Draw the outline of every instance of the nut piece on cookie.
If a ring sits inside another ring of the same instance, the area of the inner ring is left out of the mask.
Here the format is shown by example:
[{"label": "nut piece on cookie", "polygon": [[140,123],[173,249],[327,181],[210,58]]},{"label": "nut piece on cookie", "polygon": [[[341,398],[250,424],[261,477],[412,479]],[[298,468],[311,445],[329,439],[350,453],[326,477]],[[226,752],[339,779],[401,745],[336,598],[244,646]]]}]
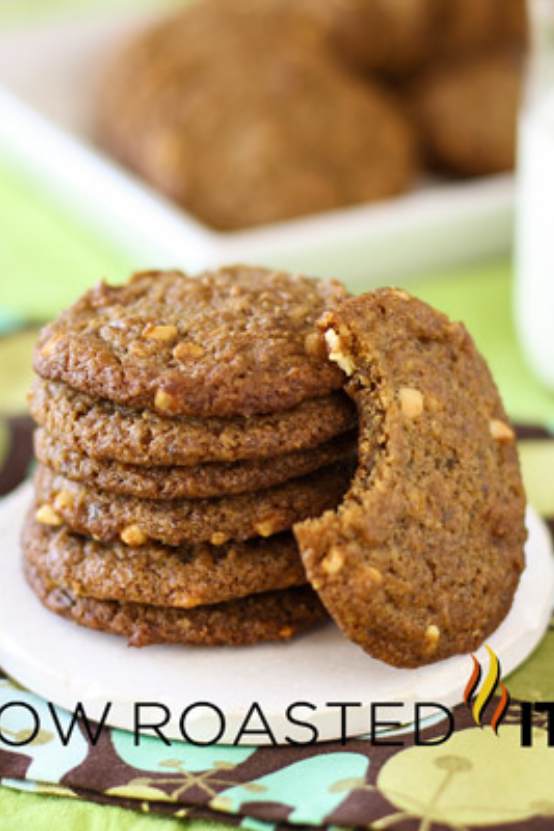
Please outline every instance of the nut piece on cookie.
[{"label": "nut piece on cookie", "polygon": [[191,359],[202,357],[205,353],[204,348],[197,344],[190,342],[182,341],[173,349],[173,356],[176,360],[184,362]]},{"label": "nut piece on cookie", "polygon": [[335,362],[348,376],[352,375],[354,368],[354,363],[343,348],[340,335],[334,329],[330,329],[325,332],[325,340],[328,346],[328,356],[330,360]]},{"label": "nut piece on cookie", "polygon": [[311,399],[322,397],[342,388],[342,376],[338,368],[327,360],[325,349],[316,348],[315,323],[324,312],[333,309],[347,295],[345,287],[336,280],[321,280],[245,264],[209,270],[193,278],[178,271],[141,273],[125,285],[111,286],[101,283],[89,291],[41,333],[34,355],[34,368],[43,379],[66,385],[74,391],[118,405],[127,405],[133,410],[155,410],[165,416],[191,416],[201,418],[240,418],[287,412]]},{"label": "nut piece on cookie", "polygon": [[454,326],[444,315],[402,291],[385,289],[349,299],[319,320],[331,358],[347,371],[346,388],[359,412],[358,467],[348,492],[337,509],[294,526],[308,579],[343,632],[374,657],[398,667],[416,667],[476,649],[508,614],[524,563],[525,502],[515,442],[489,369],[462,325]]},{"label": "nut piece on cookie", "polygon": [[51,526],[58,526],[62,525],[62,519],[54,510],[52,506],[48,504],[44,504],[38,508],[35,515],[37,521],[43,524]]},{"label": "nut piece on cookie", "polygon": [[125,527],[120,534],[122,542],[132,547],[144,545],[148,540],[148,537],[140,527],[139,525],[136,524]]},{"label": "nut piece on cookie", "polygon": [[498,419],[492,419],[489,423],[489,427],[491,435],[495,440],[501,443],[509,443],[515,441],[515,432],[511,426]]},{"label": "nut piece on cookie", "polygon": [[172,325],[157,325],[150,323],[145,326],[143,333],[143,338],[164,342],[175,340],[178,335],[178,330],[176,326]]},{"label": "nut piece on cookie", "polygon": [[399,398],[402,414],[408,418],[417,418],[423,411],[424,401],[422,393],[416,389],[408,387],[402,387],[399,392]]}]

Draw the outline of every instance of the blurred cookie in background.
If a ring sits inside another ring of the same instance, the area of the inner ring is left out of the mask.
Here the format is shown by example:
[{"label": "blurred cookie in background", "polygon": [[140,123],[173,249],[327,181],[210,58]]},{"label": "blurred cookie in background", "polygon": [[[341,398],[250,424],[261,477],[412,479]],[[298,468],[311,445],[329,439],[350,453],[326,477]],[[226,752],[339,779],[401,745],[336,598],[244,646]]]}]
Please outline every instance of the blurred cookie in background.
[{"label": "blurred cookie in background", "polygon": [[342,60],[359,70],[379,72],[395,76],[405,75],[425,63],[433,47],[433,41],[437,34],[434,29],[436,0],[332,0],[328,3],[319,4],[319,13],[325,20],[330,39]]},{"label": "blurred cookie in background", "polygon": [[414,87],[412,98],[414,115],[418,126],[428,165],[439,170],[462,176],[476,176],[492,174],[512,169],[515,163],[516,149],[516,123],[522,87],[522,56],[512,51],[502,51],[478,59],[472,58],[452,64],[441,62],[422,76]]},{"label": "blurred cookie in background", "polygon": [[319,16],[324,20],[331,40],[343,60],[357,68],[396,77],[406,76],[432,62],[438,57],[454,58],[501,45],[524,46],[527,36],[527,20],[525,0],[330,0],[329,4],[319,4]]},{"label": "blurred cookie in background", "polygon": [[418,172],[416,139],[403,105],[392,93],[343,67],[330,50],[316,15],[307,14],[308,5],[284,1],[204,0],[140,36],[123,50],[106,75],[100,97],[99,123],[102,142],[124,162],[205,223],[220,230],[233,230],[382,198],[407,190]]},{"label": "blurred cookie in background", "polygon": [[523,47],[527,44],[528,25],[526,4],[525,0],[434,0],[436,7],[436,28],[434,42],[434,53],[446,58],[463,55],[493,47],[506,45]]}]

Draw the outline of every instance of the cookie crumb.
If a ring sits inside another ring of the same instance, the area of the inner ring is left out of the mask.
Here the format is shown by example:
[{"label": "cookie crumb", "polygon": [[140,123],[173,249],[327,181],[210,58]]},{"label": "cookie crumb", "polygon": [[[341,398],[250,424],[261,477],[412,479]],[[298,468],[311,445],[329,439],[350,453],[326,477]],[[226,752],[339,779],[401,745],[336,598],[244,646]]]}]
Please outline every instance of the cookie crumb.
[{"label": "cookie crumb", "polygon": [[216,546],[223,545],[228,539],[227,535],[221,532],[214,532],[211,536],[210,541],[212,545]]}]

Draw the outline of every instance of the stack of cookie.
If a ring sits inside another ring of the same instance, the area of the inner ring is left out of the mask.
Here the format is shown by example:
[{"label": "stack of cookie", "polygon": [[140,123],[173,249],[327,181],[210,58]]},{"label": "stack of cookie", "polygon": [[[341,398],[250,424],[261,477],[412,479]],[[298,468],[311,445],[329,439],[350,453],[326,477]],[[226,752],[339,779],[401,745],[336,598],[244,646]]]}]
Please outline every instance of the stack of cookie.
[{"label": "stack of cookie", "polygon": [[164,642],[196,644],[243,644],[288,637],[325,617],[323,607],[307,581],[291,531],[292,525],[337,506],[349,484],[356,441],[354,406],[342,391],[343,375],[328,359],[314,323],[324,311],[334,309],[346,295],[343,286],[250,267],[232,267],[190,278],[178,272],[137,273],[124,286],[97,285],[42,332],[35,354],[37,378],[30,396],[31,411],[40,428],[36,431],[36,501],[24,531],[25,570],[30,584],[45,606],[85,626],[126,635],[134,646]]}]

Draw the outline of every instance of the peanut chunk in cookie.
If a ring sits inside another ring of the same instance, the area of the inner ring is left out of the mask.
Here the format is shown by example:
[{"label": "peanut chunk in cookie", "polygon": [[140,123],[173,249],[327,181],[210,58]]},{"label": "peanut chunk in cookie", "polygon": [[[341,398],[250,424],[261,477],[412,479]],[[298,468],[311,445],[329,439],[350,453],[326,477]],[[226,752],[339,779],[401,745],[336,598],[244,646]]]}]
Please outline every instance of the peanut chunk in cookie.
[{"label": "peanut chunk in cookie", "polygon": [[399,399],[403,415],[410,419],[417,418],[423,412],[424,404],[424,399],[422,393],[418,390],[414,388],[405,387],[400,389],[399,394]]},{"label": "peanut chunk in cookie", "polygon": [[505,420],[499,394],[486,364],[463,325],[455,325],[444,315],[403,291],[383,289],[346,300],[320,318],[318,326],[325,336],[330,358],[338,362],[349,375],[344,388],[356,405],[359,417],[358,466],[346,495],[337,509],[295,525],[294,529],[308,579],[343,632],[372,656],[397,667],[416,667],[475,650],[508,614],[524,563],[525,501],[513,432]]},{"label": "peanut chunk in cookie", "polygon": [[147,324],[143,331],[143,337],[150,340],[154,340],[162,342],[168,342],[173,340],[177,337],[178,333],[177,327],[173,325],[161,325]]},{"label": "peanut chunk in cookie", "polygon": [[352,375],[354,368],[354,363],[344,350],[342,344],[341,339],[338,333],[332,329],[329,329],[325,334],[325,339],[329,348],[328,355],[329,359],[337,364],[348,376]]},{"label": "peanut chunk in cookie", "polygon": [[202,357],[205,353],[204,348],[197,344],[191,342],[183,341],[173,349],[173,357],[177,360],[183,362],[196,358]]},{"label": "peanut chunk in cookie", "polygon": [[492,419],[489,423],[489,427],[492,438],[500,443],[509,443],[515,441],[515,432],[508,424],[498,419]]},{"label": "peanut chunk in cookie", "polygon": [[35,516],[39,523],[51,526],[58,526],[62,525],[62,519],[54,510],[52,506],[48,504],[44,504],[37,509]]},{"label": "peanut chunk in cookie", "polygon": [[123,542],[129,546],[134,547],[143,545],[148,541],[148,537],[139,525],[135,524],[125,527],[120,535]]}]

